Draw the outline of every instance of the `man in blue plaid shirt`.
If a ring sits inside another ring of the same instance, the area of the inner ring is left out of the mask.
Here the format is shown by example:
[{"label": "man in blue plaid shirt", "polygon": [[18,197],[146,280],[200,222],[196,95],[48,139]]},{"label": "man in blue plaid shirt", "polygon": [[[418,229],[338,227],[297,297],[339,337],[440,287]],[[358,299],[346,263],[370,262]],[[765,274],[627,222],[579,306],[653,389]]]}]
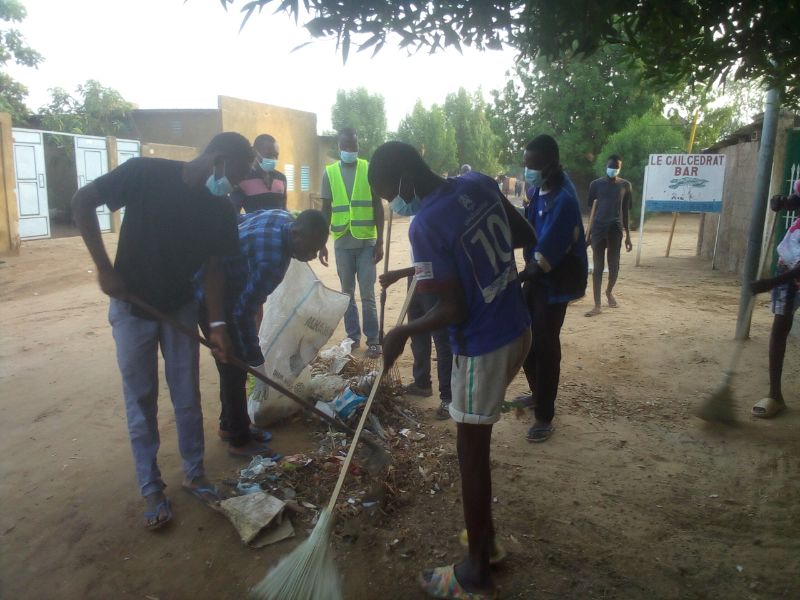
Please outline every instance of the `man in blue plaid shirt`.
[{"label": "man in blue plaid shirt", "polygon": [[[292,258],[304,262],[312,260],[325,245],[328,237],[328,224],[323,214],[316,210],[305,210],[296,219],[284,210],[266,210],[239,216],[239,253],[224,260],[226,321],[209,323],[202,311],[201,326],[205,333],[216,327],[226,327],[238,356],[257,369],[264,371],[264,358],[259,345],[258,324],[261,308],[268,297],[282,281]],[[234,366],[217,361],[216,365],[220,376],[220,437],[229,442],[229,452],[236,456],[271,455],[272,451],[265,444],[271,436],[267,433],[252,429],[247,410],[246,387],[247,372]]]}]

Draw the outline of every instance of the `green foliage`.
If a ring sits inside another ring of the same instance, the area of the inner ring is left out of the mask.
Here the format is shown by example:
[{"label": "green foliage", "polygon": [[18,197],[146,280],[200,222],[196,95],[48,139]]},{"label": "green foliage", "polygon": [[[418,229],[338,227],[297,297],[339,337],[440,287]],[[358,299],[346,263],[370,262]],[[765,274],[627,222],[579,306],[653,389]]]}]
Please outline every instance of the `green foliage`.
[{"label": "green foliage", "polygon": [[338,131],[347,127],[355,128],[358,134],[360,155],[365,159],[371,157],[375,149],[386,140],[387,124],[383,96],[378,94],[370,94],[366,88],[360,87],[353,90],[338,90],[336,100],[331,112],[333,127]]},{"label": "green foliage", "polygon": [[397,133],[397,139],[412,145],[419,151],[433,171],[440,174],[456,172],[458,165],[456,139],[455,130],[448,121],[441,106],[435,104],[427,111],[419,99],[411,112],[400,123]]},{"label": "green foliage", "polygon": [[623,50],[617,47],[604,47],[592,59],[582,60],[574,58],[550,62],[543,58],[519,61],[503,89],[491,92],[494,98],[491,110],[493,127],[501,140],[501,159],[508,165],[520,165],[525,144],[538,134],[551,134],[559,142],[562,164],[579,186],[595,177],[594,160],[610,135],[620,130],[630,118],[642,115],[660,106],[659,94],[650,86],[643,84],[641,68],[626,63]]},{"label": "green foliage", "polygon": [[469,164],[473,169],[494,177],[500,172],[501,168],[498,159],[498,140],[493,130],[488,116],[487,106],[480,90],[470,95],[464,88],[460,88],[457,93],[447,95],[443,108],[447,120],[454,129],[457,152],[456,162],[460,165]]},{"label": "green foliage", "polygon": [[[17,29],[4,27],[0,31],[0,68],[4,67],[11,60],[21,66],[35,67],[41,62],[42,56],[26,44],[22,35]],[[26,87],[12,78],[5,72],[0,71],[0,111],[10,113],[14,124],[19,125],[24,125],[28,123],[29,111],[25,103],[28,92]],[[27,14],[23,5],[17,0],[0,0],[0,22],[5,24],[22,22]]]},{"label": "green foliage", "polygon": [[132,130],[130,115],[135,105],[125,100],[117,90],[103,86],[95,80],[88,80],[85,84],[78,86],[74,96],[60,88],[51,89],[51,102],[39,110],[39,119],[41,128],[60,132],[102,136],[109,135],[122,136],[130,134]]},{"label": "green foliage", "polygon": [[595,172],[599,174],[605,172],[607,155],[618,154],[624,159],[621,176],[632,183],[634,200],[631,215],[631,227],[638,227],[645,167],[650,154],[663,153],[680,153],[686,150],[687,140],[680,128],[657,112],[651,112],[644,115],[631,118],[620,131],[610,136],[595,160]]},{"label": "green foliage", "polygon": [[[540,56],[553,60],[568,56],[589,56],[609,44],[622,46],[632,61],[641,61],[647,79],[673,87],[686,80],[708,83],[727,78],[757,80],[785,91],[784,103],[800,105],[800,54],[797,50],[797,25],[800,21],[800,2],[768,0],[647,0],[607,0],[601,3],[594,0],[491,0],[466,2],[451,0],[430,1],[402,0],[391,2],[348,2],[325,0],[297,0],[239,0],[242,4],[243,26],[255,12],[285,11],[296,19],[311,15],[304,25],[313,37],[335,38],[346,62],[352,43],[360,50],[379,51],[391,36],[397,36],[400,48],[431,51],[469,46],[481,49],[497,49],[508,43],[530,59]],[[238,0],[219,0],[225,7],[236,4]]]},{"label": "green foliage", "polygon": [[737,81],[718,86],[682,86],[666,99],[669,119],[683,129],[689,139],[693,117],[697,112],[698,122],[693,150],[697,152],[710,146],[720,139],[752,121],[753,116],[762,110],[763,92],[759,85],[744,81]]}]

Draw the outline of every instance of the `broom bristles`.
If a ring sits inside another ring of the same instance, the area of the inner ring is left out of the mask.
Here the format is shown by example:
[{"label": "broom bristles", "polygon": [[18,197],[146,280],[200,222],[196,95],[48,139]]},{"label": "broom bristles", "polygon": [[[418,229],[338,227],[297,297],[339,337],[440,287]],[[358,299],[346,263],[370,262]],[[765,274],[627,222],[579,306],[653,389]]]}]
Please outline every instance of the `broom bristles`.
[{"label": "broom bristles", "polygon": [[722,381],[714,391],[704,402],[695,413],[697,417],[706,421],[711,421],[729,423],[737,421],[733,409],[733,394],[731,386],[731,379],[730,374],[726,373]]},{"label": "broom bristles", "polygon": [[281,559],[251,591],[250,596],[256,600],[342,600],[341,581],[334,562],[330,541],[330,536],[333,520],[331,512],[326,508],[321,512],[317,523],[309,537],[300,544],[290,553]]}]

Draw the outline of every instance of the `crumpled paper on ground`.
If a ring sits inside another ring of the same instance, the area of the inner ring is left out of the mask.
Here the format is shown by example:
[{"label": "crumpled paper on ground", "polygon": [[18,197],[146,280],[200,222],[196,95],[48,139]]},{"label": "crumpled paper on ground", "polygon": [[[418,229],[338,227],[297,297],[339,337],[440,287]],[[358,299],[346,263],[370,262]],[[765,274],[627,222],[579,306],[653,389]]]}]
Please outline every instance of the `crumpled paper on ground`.
[{"label": "crumpled paper on ground", "polygon": [[223,500],[220,504],[221,510],[233,524],[245,544],[255,548],[259,548],[294,536],[294,530],[290,520],[284,511],[285,503],[279,499],[265,492],[259,492]]}]

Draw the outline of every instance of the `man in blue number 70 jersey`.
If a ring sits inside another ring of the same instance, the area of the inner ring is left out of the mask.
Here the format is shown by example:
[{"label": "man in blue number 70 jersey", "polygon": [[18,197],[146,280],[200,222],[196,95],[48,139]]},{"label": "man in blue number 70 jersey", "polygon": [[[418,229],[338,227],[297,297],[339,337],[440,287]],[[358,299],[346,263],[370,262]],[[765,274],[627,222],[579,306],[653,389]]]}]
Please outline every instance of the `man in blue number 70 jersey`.
[{"label": "man in blue number 70 jersey", "polygon": [[414,198],[400,200],[420,205],[410,232],[418,290],[436,295],[437,304],[422,317],[391,330],[384,339],[384,367],[389,369],[402,352],[409,336],[448,327],[453,354],[451,416],[457,423],[457,447],[461,472],[464,513],[469,542],[469,554],[461,563],[424,572],[419,583],[430,596],[441,598],[494,598],[495,590],[490,571],[490,557],[494,544],[494,529],[491,516],[492,491],[491,486],[490,449],[492,426],[499,418],[505,389],[520,369],[530,345],[530,321],[518,279],[513,250],[534,242],[535,234],[527,222],[505,198],[492,179],[475,171],[457,178],[444,179],[433,173],[414,148],[401,142],[388,142],[377,149],[369,165],[369,183],[380,197],[396,201],[402,183],[404,191],[413,187]]}]

